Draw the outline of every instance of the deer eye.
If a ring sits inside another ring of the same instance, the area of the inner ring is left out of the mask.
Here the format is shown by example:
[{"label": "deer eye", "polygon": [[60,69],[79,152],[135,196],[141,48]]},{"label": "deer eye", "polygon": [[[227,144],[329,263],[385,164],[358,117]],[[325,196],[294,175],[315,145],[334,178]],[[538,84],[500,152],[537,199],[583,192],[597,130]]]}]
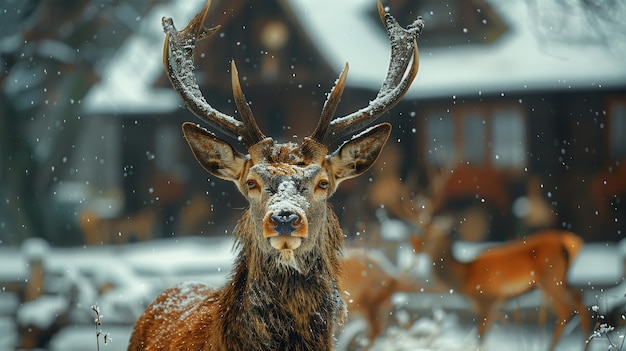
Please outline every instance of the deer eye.
[{"label": "deer eye", "polygon": [[321,180],[318,184],[318,188],[323,189],[327,189],[329,184],[330,183],[326,180]]}]

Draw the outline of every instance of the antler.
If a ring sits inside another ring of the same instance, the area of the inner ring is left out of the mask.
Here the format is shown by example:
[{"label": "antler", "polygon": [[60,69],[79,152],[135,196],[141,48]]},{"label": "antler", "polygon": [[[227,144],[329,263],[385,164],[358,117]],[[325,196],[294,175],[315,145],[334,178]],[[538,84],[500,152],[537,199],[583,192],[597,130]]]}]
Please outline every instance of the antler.
[{"label": "antler", "polygon": [[[177,31],[171,18],[163,18],[162,25],[166,35],[163,57],[164,65],[173,86],[189,110],[212,127],[234,138],[240,139],[247,148],[266,138],[258,126],[241,88],[235,63],[231,61],[231,76],[234,99],[242,119],[240,121],[213,108],[205,99],[200,91],[193,72],[195,47],[197,41],[213,35],[221,26],[208,29],[203,26],[210,4],[209,0],[201,12],[195,16],[183,30]],[[365,127],[394,106],[407,92],[418,71],[419,59],[416,38],[420,35],[424,25],[420,17],[406,28],[401,27],[392,15],[386,12],[379,0],[378,5],[379,14],[386,27],[391,43],[391,57],[387,74],[375,99],[366,107],[346,116],[332,120],[344,89],[348,68],[347,64],[325,103],[320,120],[311,138],[328,146],[339,137],[355,132]],[[411,61],[411,67],[407,69]]]},{"label": "antler", "polygon": [[239,139],[248,147],[264,139],[265,135],[260,130],[242,91],[239,81],[238,74],[234,61],[231,62],[231,76],[234,99],[242,119],[240,121],[213,108],[205,99],[200,91],[193,72],[196,41],[212,36],[221,27],[218,26],[208,29],[203,26],[211,1],[209,0],[201,12],[196,15],[183,30],[179,31],[175,28],[172,18],[162,18],[162,25],[166,35],[163,56],[163,63],[174,88],[189,110],[212,127],[234,138]]},{"label": "antler", "polygon": [[[420,36],[424,26],[424,21],[420,17],[406,28],[400,26],[392,15],[386,12],[379,0],[378,5],[379,14],[387,30],[391,44],[391,56],[387,75],[376,98],[366,107],[346,116],[332,119],[344,88],[348,65],[344,69],[325,103],[319,123],[311,137],[327,146],[340,137],[357,131],[365,127],[393,107],[406,93],[417,74],[419,63],[419,58],[416,38]],[[410,61],[412,66],[406,71]]]}]

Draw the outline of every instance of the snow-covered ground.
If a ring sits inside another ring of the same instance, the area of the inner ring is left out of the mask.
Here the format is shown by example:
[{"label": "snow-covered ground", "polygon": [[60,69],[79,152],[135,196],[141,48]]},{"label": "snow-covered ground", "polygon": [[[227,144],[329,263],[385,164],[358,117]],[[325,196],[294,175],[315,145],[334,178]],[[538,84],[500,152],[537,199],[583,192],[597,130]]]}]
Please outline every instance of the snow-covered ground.
[{"label": "snow-covered ground", "polygon": [[[97,303],[103,316],[101,329],[110,334],[113,341],[104,348],[101,337],[100,346],[109,351],[125,350],[133,322],[156,295],[167,287],[181,281],[200,280],[217,286],[223,283],[229,271],[233,255],[231,238],[217,238],[187,237],[120,246],[65,248],[50,248],[43,242],[36,240],[27,243],[20,249],[0,248],[0,285],[11,281],[26,284],[29,274],[29,260],[43,259],[46,272],[45,294],[33,302],[20,305],[16,294],[2,288],[0,298],[0,350],[13,350],[17,342],[17,325],[33,325],[44,329],[66,317],[63,328],[53,336],[48,347],[49,351],[97,350],[93,306]],[[397,295],[394,299],[394,323],[374,344],[372,350],[473,350],[479,347],[466,300],[457,294],[430,294],[416,293]],[[570,275],[570,282],[586,287],[585,299],[588,305],[599,305],[601,314],[607,309],[623,309],[626,286],[623,282],[623,245],[588,244],[579,256]],[[551,336],[551,330],[542,330],[532,323],[534,318],[525,318],[521,323],[507,322],[494,325],[485,339],[485,350],[542,350],[546,348]],[[583,350],[585,344],[576,319],[568,325],[557,350]],[[540,304],[541,296],[535,293],[512,302],[503,309],[508,312],[516,308],[532,312]],[[358,335],[363,332],[363,321],[353,320],[345,326],[344,337]],[[605,335],[592,342],[592,350],[608,350]],[[477,249],[472,246],[455,247],[459,256],[470,255]],[[613,342],[620,343],[625,327],[619,327],[613,334]]]},{"label": "snow-covered ground", "polygon": [[[405,327],[391,327],[371,346],[370,351],[465,351],[472,350],[495,351],[541,351],[546,350],[552,336],[551,328],[542,328],[536,325],[518,324],[511,322],[504,324],[495,324],[488,334],[481,350],[476,335],[476,329],[469,323],[461,321],[457,315],[436,310],[434,316],[421,318]],[[557,347],[556,351],[576,351],[583,350],[585,345],[582,333],[578,330],[566,330]],[[595,340],[591,344],[589,350],[607,350],[608,341],[604,338]],[[365,327],[364,322],[357,321],[358,326],[347,325],[345,333],[349,333]],[[615,342],[622,342],[617,336]]]},{"label": "snow-covered ground", "polygon": [[[115,246],[64,248],[49,248],[45,242],[36,239],[26,242],[21,249],[0,248],[0,339],[0,350],[12,350],[17,342],[17,325],[31,325],[45,330],[55,323],[63,323],[63,330],[53,337],[50,344],[50,350],[96,350],[96,345],[93,304],[99,305],[103,317],[103,330],[111,334],[115,344],[107,345],[107,350],[125,350],[131,326],[147,305],[164,289],[181,281],[202,281],[216,286],[223,283],[231,265],[232,243],[229,238],[209,238],[188,237],[180,239],[158,240],[145,243]],[[17,293],[3,287],[9,283],[28,284],[30,261],[43,260],[46,274],[44,295],[33,301],[20,305]]]}]

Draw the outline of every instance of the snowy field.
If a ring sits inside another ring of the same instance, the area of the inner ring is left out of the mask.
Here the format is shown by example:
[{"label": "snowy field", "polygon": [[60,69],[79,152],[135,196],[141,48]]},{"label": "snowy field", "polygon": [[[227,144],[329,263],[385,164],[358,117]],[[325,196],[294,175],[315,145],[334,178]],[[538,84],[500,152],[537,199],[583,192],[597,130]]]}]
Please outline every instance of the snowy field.
[{"label": "snowy field", "polygon": [[[49,351],[97,350],[92,304],[98,304],[103,316],[102,331],[109,333],[113,341],[104,347],[100,337],[101,350],[117,351],[125,349],[133,323],[149,302],[165,288],[181,281],[197,280],[218,286],[223,283],[230,268],[233,253],[231,238],[207,238],[189,237],[120,246],[69,248],[49,248],[45,243],[35,240],[27,243],[20,249],[0,249],[0,282],[26,282],[29,275],[29,261],[41,259],[46,269],[45,294],[33,302],[20,305],[17,295],[3,288],[0,292],[0,350],[13,350],[17,342],[18,324],[35,326],[45,329],[61,321],[63,328],[53,336],[48,346]],[[475,328],[465,299],[455,294],[416,294],[399,294],[394,297],[393,323],[370,350],[478,350]],[[572,284],[586,287],[585,301],[589,306],[598,305],[602,314],[607,310],[623,310],[625,291],[623,257],[623,245],[590,244],[584,248],[574,265],[569,279]],[[545,350],[551,336],[551,328],[541,329],[532,323],[537,320],[532,316],[517,324],[510,320],[495,324],[487,335],[484,350]],[[566,329],[556,350],[583,350],[585,344],[578,322],[575,318]],[[537,309],[542,297],[537,292],[513,301],[503,308],[508,315],[516,308],[531,314]],[[354,337],[358,340],[365,327],[363,322],[355,319],[348,323],[339,341],[340,350],[347,339]],[[590,350],[607,350],[606,334],[593,341]],[[476,248],[471,246],[456,246],[457,256],[472,255]],[[613,342],[620,343],[625,327],[620,326],[611,334]]]}]

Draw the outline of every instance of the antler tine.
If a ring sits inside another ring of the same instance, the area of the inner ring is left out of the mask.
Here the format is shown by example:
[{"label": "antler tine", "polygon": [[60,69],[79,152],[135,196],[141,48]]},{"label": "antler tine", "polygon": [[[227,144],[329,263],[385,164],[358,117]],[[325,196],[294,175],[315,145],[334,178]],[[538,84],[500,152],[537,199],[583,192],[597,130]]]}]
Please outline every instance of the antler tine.
[{"label": "antler tine", "polygon": [[163,56],[163,62],[169,78],[175,90],[181,98],[188,109],[202,120],[214,128],[236,139],[240,139],[246,146],[250,146],[264,138],[256,123],[239,85],[236,69],[231,73],[236,104],[243,118],[243,122],[221,112],[212,107],[205,99],[200,91],[193,71],[194,67],[194,54],[197,41],[209,37],[216,33],[220,26],[208,29],[203,26],[211,1],[208,0],[203,8],[188,24],[182,31],[176,30],[172,18],[162,18],[162,25],[166,35]]},{"label": "antler tine", "polygon": [[[420,17],[406,28],[401,27],[393,16],[385,11],[379,0],[378,5],[379,14],[387,30],[391,44],[391,56],[387,74],[379,92],[376,97],[367,107],[346,116],[337,118],[331,121],[328,130],[323,139],[323,143],[327,145],[339,137],[352,133],[364,128],[397,104],[406,93],[417,74],[419,66],[419,56],[416,38],[420,36],[424,26],[424,21]],[[410,62],[412,67],[407,69]]]},{"label": "antler tine", "polygon": [[345,67],[337,81],[324,105],[319,122],[314,132],[312,133],[311,138],[319,142],[323,142],[324,138],[327,134],[330,123],[335,113],[343,92],[347,75],[350,66],[346,63]]},{"label": "antler tine", "polygon": [[241,88],[237,68],[233,59],[231,62],[231,79],[233,94],[235,102],[243,121],[244,126],[247,126],[246,130],[242,132],[242,139],[247,140],[246,145],[250,146],[264,139],[265,135],[261,131],[254,117]]}]

